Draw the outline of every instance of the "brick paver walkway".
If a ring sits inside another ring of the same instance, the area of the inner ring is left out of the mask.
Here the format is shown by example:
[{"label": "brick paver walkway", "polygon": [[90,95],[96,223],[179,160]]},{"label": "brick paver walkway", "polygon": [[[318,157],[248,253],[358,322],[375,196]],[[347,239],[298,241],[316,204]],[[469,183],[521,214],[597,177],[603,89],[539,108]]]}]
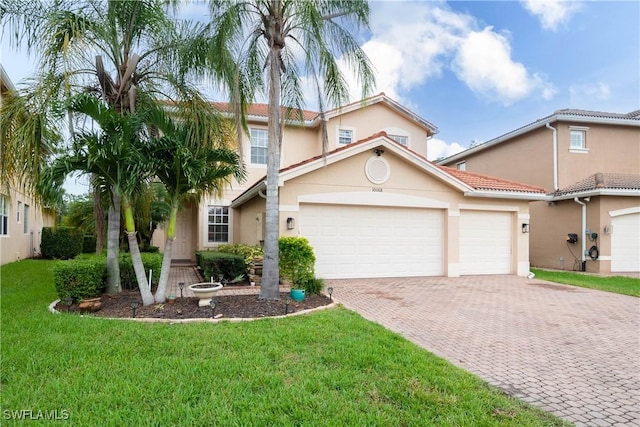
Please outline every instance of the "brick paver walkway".
[{"label": "brick paver walkway", "polygon": [[475,374],[512,395],[582,426],[640,426],[640,299],[631,297],[512,276],[485,276],[487,277],[333,280],[326,283],[334,288],[334,297],[346,307],[402,335],[428,350]]}]

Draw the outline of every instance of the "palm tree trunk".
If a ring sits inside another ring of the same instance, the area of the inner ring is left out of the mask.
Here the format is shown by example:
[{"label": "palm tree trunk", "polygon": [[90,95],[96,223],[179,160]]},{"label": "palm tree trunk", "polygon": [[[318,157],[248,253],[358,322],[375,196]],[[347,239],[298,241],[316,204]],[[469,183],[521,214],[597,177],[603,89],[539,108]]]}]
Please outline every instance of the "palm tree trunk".
[{"label": "palm tree trunk", "polygon": [[269,134],[267,160],[267,184],[265,226],[264,263],[260,294],[260,299],[275,300],[279,299],[279,250],[278,246],[279,230],[279,204],[278,183],[280,163],[280,105],[281,79],[279,61],[279,50],[273,46],[270,51],[269,104],[269,113],[268,130]]},{"label": "palm tree trunk", "polygon": [[175,238],[175,233],[178,209],[178,204],[177,200],[173,200],[167,230],[167,234],[160,277],[158,287],[155,296],[155,300],[157,303],[161,303],[165,301],[166,295],[165,296],[170,271],[172,254],[172,248]]},{"label": "palm tree trunk", "polygon": [[112,201],[109,206],[108,219],[107,259],[107,293],[119,293],[122,291],[120,278],[119,257],[120,216],[120,197],[112,187],[111,191],[112,195]]},{"label": "palm tree trunk", "polygon": [[149,284],[148,285],[145,269],[140,254],[138,242],[136,237],[135,224],[133,213],[133,209],[129,200],[125,197],[125,228],[129,246],[129,250],[138,285],[140,291],[143,304],[145,306],[153,304],[154,300]]},{"label": "palm tree trunk", "polygon": [[93,188],[93,202],[95,223],[96,245],[96,254],[101,254],[104,248],[105,240],[105,218],[104,211],[101,200],[100,193],[97,188]]}]

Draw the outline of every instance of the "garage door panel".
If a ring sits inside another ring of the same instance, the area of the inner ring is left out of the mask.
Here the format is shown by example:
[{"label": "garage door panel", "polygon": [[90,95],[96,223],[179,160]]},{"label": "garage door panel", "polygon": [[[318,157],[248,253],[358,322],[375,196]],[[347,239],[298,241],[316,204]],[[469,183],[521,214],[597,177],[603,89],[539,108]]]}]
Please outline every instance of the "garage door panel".
[{"label": "garage door panel", "polygon": [[631,214],[623,215],[612,218],[611,253],[611,272],[636,272],[640,271],[640,213],[633,213]]},{"label": "garage door panel", "polygon": [[316,253],[316,272],[320,278],[334,278],[399,277],[405,276],[438,275],[443,274],[442,251],[442,212],[437,210],[365,206],[319,205],[301,205],[301,234],[309,240]]},{"label": "garage door panel", "polygon": [[512,274],[512,235],[513,231],[512,222],[512,213],[506,212],[462,211],[460,218],[460,274],[465,275],[500,274]]}]

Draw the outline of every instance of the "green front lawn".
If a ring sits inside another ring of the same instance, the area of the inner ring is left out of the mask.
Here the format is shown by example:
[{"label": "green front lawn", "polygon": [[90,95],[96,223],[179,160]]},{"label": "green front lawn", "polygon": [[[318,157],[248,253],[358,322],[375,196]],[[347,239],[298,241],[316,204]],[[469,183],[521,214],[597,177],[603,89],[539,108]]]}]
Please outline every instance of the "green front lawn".
[{"label": "green front lawn", "polygon": [[555,271],[551,271],[536,269],[531,269],[537,279],[583,287],[633,296],[640,296],[640,279],[620,276],[605,277],[601,276],[596,276],[582,273],[578,273]]},{"label": "green front lawn", "polygon": [[[423,350],[399,336],[343,308],[283,319],[269,319],[244,323],[153,324],[48,313],[47,306],[55,297],[52,281],[52,262],[26,260],[0,268],[1,292],[1,416],[3,425],[12,424],[12,416],[69,418],[73,426],[129,426],[280,425],[332,425],[542,426],[563,425],[562,421],[503,394],[474,376]],[[41,421],[49,426],[54,421]]]}]

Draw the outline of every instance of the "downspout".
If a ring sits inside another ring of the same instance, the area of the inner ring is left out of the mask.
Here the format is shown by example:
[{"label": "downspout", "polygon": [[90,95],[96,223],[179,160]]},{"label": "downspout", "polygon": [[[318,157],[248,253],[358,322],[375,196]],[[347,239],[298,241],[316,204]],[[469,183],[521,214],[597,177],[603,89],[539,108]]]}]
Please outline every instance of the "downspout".
[{"label": "downspout", "polygon": [[558,182],[558,148],[557,133],[557,129],[552,127],[549,123],[545,123],[547,128],[553,131],[553,181],[554,191],[557,191],[559,189]]},{"label": "downspout", "polygon": [[582,209],[581,242],[581,270],[582,272],[586,271],[586,203],[580,201],[578,197],[575,197],[574,200],[577,203],[581,205]]}]

